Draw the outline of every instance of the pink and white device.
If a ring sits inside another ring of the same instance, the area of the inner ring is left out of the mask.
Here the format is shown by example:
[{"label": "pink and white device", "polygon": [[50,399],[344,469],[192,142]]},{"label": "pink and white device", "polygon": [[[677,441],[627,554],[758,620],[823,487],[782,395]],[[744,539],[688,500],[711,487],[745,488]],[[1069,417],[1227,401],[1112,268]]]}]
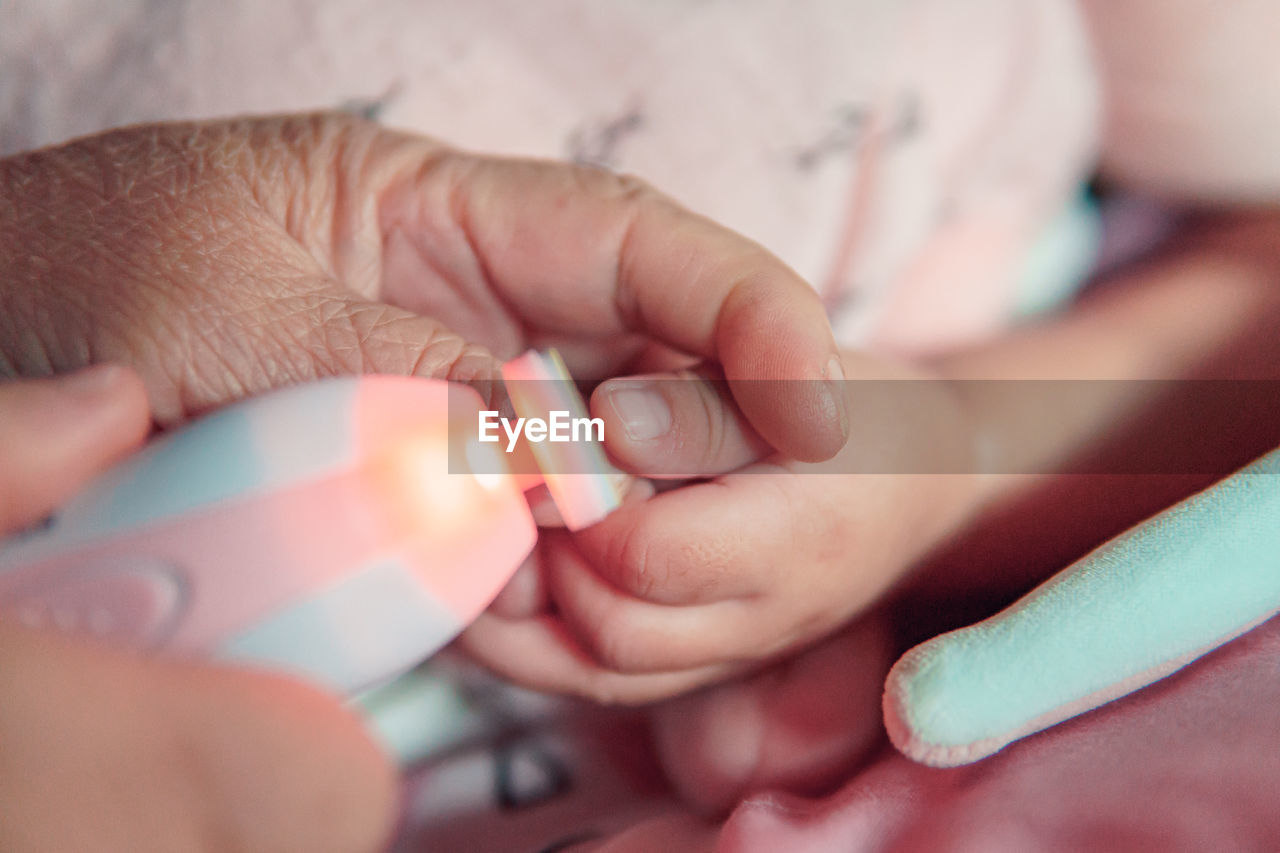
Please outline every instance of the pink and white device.
[{"label": "pink and white device", "polygon": [[[538,534],[522,490],[537,480],[512,474],[500,445],[476,441],[481,398],[473,389],[442,381],[398,376],[372,375],[324,380],[279,390],[223,409],[153,442],[97,479],[42,528],[0,544],[0,611],[24,621],[179,654],[259,663],[309,678],[348,695],[398,675],[444,645],[483,610],[532,550]],[[571,529],[596,522],[618,505],[617,480],[599,445],[572,444],[576,473],[556,473],[554,457],[535,453],[550,493]],[[581,415],[584,407],[556,354],[527,353],[502,368],[516,414],[532,417],[557,407]]]}]

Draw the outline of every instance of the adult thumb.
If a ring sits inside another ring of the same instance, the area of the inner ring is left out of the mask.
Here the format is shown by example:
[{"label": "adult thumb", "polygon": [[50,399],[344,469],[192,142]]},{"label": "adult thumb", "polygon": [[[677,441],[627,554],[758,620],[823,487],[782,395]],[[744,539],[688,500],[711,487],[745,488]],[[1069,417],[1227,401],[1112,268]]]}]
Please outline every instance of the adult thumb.
[{"label": "adult thumb", "polygon": [[143,382],[131,371],[117,365],[99,365],[53,379],[13,381],[0,384],[0,535],[37,521],[78,489],[89,477],[141,441],[151,424]]}]

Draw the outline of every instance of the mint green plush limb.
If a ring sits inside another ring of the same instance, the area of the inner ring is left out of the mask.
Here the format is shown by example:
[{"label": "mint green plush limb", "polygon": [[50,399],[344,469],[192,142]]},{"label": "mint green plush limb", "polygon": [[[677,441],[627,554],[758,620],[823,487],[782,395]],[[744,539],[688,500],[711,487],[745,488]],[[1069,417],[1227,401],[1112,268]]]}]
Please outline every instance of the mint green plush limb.
[{"label": "mint green plush limb", "polygon": [[1234,475],[1105,544],[994,617],[976,625],[937,637],[907,653],[891,671],[885,693],[886,723],[896,745],[911,757],[935,765],[955,765],[978,759],[1021,737],[1148,684],[1280,611],[1280,451],[1275,451]]}]

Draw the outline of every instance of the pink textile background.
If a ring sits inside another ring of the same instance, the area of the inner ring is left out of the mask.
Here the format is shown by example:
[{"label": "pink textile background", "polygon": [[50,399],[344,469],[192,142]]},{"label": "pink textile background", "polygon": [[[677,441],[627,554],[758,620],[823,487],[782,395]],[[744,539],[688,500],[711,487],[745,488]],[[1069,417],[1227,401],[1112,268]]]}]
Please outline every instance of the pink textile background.
[{"label": "pink textile background", "polygon": [[787,850],[908,851],[1071,851],[1101,849],[1168,851],[1274,851],[1280,848],[1280,621],[1274,619],[1152,687],[1016,744],[978,765],[950,770],[930,769],[888,750],[833,795],[813,801],[766,794],[748,799],[732,813],[715,849],[739,853]]}]

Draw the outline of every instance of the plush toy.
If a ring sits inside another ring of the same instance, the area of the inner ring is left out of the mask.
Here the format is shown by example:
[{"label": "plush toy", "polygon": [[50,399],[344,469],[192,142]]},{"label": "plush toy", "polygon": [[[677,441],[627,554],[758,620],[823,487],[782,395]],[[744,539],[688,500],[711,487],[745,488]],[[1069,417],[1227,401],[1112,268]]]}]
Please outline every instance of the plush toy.
[{"label": "plush toy", "polygon": [[1016,740],[1150,684],[1280,612],[1280,457],[1277,450],[1223,481],[1098,548],[1003,611],[978,624],[938,636],[908,652],[891,670],[884,695],[885,722],[894,744],[909,757],[934,766],[953,766],[982,759]]}]

